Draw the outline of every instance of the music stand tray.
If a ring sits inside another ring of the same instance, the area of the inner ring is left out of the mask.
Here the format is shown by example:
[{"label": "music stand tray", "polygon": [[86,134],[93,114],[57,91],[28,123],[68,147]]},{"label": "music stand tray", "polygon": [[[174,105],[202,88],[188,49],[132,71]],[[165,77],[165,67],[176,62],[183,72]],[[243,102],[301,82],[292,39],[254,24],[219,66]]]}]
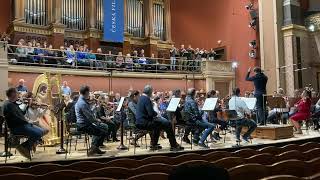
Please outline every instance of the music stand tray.
[{"label": "music stand tray", "polygon": [[170,102],[166,110],[168,112],[175,112],[176,111],[181,99],[182,98],[172,98],[170,101]]},{"label": "music stand tray", "polygon": [[204,103],[202,110],[203,111],[213,111],[215,109],[218,99],[219,98],[207,98]]}]

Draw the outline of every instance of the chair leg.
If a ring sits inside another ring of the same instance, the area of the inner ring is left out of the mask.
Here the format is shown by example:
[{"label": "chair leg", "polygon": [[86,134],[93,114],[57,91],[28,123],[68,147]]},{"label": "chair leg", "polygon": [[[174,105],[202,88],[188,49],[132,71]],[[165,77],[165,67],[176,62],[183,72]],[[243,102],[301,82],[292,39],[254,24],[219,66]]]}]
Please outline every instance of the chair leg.
[{"label": "chair leg", "polygon": [[146,133],[145,138],[146,149],[148,149],[147,140],[147,135]]}]

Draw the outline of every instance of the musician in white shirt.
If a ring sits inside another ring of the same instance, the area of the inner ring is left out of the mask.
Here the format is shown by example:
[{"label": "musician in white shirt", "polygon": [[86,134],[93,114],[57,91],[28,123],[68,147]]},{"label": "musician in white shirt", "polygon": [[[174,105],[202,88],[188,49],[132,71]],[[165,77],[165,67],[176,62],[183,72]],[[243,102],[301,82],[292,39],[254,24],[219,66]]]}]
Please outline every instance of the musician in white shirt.
[{"label": "musician in white shirt", "polygon": [[242,137],[245,142],[249,142],[250,137],[253,131],[256,129],[257,125],[253,120],[247,118],[246,115],[251,115],[251,111],[250,110],[247,106],[245,102],[239,97],[240,95],[240,90],[239,88],[235,88],[233,91],[233,95],[232,97],[229,101],[229,110],[234,110],[237,112],[236,129],[236,136],[237,142],[240,142],[240,135],[243,126],[247,126],[248,127],[248,131]]}]

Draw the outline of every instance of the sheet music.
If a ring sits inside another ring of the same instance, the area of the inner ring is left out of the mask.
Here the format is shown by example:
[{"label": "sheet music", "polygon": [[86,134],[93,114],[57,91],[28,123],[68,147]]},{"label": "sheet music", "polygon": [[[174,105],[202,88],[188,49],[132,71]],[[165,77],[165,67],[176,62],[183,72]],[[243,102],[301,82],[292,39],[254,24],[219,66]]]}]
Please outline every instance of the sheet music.
[{"label": "sheet music", "polygon": [[123,105],[123,103],[125,99],[125,97],[121,97],[120,101],[116,110],[116,112],[122,111],[121,110],[121,109]]},{"label": "sheet music", "polygon": [[249,109],[252,110],[254,110],[256,105],[256,100],[257,102],[256,98],[250,98],[240,97],[240,99],[244,101]]},{"label": "sheet music", "polygon": [[219,98],[207,98],[205,101],[204,105],[203,106],[202,111],[213,111],[215,109],[218,99]]},{"label": "sheet music", "polygon": [[176,111],[181,99],[182,98],[173,98],[171,99],[166,111],[171,112],[175,112]]}]

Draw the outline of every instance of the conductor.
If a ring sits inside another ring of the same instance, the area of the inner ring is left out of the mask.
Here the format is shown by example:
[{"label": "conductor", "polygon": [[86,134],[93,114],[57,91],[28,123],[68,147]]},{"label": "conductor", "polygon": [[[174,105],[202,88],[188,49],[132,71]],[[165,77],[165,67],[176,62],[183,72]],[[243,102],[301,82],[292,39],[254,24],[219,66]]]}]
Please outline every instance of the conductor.
[{"label": "conductor", "polygon": [[263,95],[267,93],[266,90],[266,86],[268,81],[268,77],[262,72],[261,68],[257,67],[255,67],[253,71],[256,74],[250,77],[251,71],[251,66],[248,70],[246,78],[246,81],[252,81],[254,84],[255,89],[254,94],[255,98],[257,99],[256,103],[257,115],[257,124],[261,125],[265,125],[266,114],[265,111],[266,105],[266,101],[263,96]]}]

